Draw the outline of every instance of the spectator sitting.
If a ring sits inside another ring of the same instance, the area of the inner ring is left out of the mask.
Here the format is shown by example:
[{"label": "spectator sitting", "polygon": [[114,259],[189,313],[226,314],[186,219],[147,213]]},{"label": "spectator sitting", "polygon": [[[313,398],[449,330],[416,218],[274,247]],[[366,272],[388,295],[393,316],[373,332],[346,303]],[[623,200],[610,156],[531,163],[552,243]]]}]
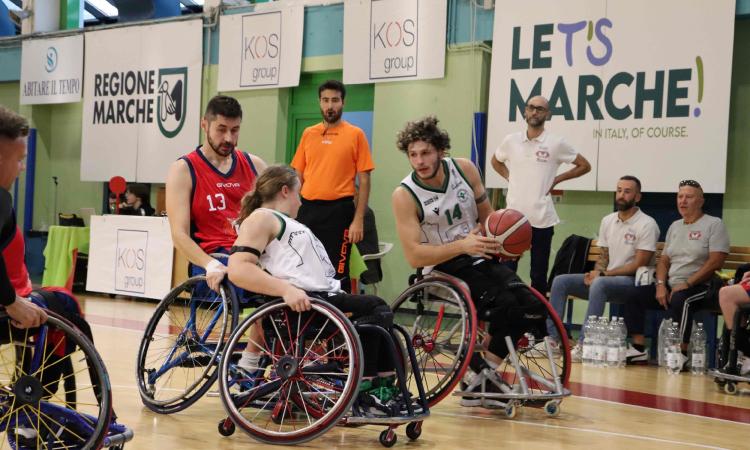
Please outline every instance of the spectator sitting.
[{"label": "spectator sitting", "polygon": [[[637,302],[626,303],[626,324],[631,333],[633,345],[643,345],[645,341],[643,334],[646,309],[662,308],[669,311],[669,315],[672,320],[679,323],[682,340],[682,365],[688,360],[685,354],[691,331],[692,313],[697,309],[706,308],[716,303],[717,299],[696,295],[707,291],[709,282],[715,271],[721,269],[729,251],[729,236],[721,219],[705,214],[702,209],[704,203],[703,190],[699,183],[693,180],[684,180],[679,183],[677,198],[677,207],[682,218],[672,223],[667,232],[665,246],[656,268],[656,279],[655,298],[651,296],[641,296]],[[686,303],[691,297],[695,299]]]},{"label": "spectator sitting", "polygon": [[[555,276],[551,289],[551,302],[559,317],[563,317],[566,299],[570,295],[589,300],[586,317],[603,315],[606,301],[615,299],[629,301],[643,294],[641,288],[635,285],[634,275],[638,267],[652,264],[660,229],[654,219],[641,211],[636,205],[641,200],[641,183],[636,177],[627,175],[620,178],[617,184],[615,204],[617,211],[602,218],[597,242],[602,251],[593,271],[583,274],[566,274]],[[643,348],[629,348],[627,354],[628,360],[632,362],[648,360]],[[571,353],[573,362],[580,362],[582,357],[582,346],[578,342]],[[560,338],[552,321],[548,318],[548,330],[552,338]]]},{"label": "spectator sitting", "polygon": [[142,184],[130,184],[125,193],[125,197],[126,201],[120,204],[119,214],[124,215],[130,215],[153,216],[155,211],[153,207],[150,205],[148,188]]}]

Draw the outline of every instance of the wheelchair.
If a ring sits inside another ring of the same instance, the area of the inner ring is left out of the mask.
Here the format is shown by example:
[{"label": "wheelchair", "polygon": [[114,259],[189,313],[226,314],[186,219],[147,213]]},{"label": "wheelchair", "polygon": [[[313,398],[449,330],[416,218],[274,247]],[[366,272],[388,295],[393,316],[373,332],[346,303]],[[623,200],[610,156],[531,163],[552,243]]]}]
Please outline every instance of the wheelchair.
[{"label": "wheelchair", "polygon": [[750,305],[740,305],[735,314],[734,320],[735,328],[730,331],[725,329],[721,339],[720,344],[717,349],[717,369],[708,370],[708,375],[714,377],[714,381],[717,385],[719,389],[730,395],[737,395],[740,391],[738,383],[750,383],[750,374],[742,375],[738,368],[738,351],[742,351],[744,355],[750,355]]},{"label": "wheelchair", "polygon": [[[0,442],[7,441],[10,449],[96,449],[104,447],[121,450],[133,436],[132,430],[116,422],[112,408],[111,387],[105,366],[90,340],[77,328],[60,315],[48,310],[48,321],[37,329],[18,329],[13,327],[5,311],[0,312],[0,406]],[[32,297],[33,301],[44,308],[43,300]]]},{"label": "wheelchair", "polygon": [[[514,342],[509,336],[505,337],[508,354],[496,370],[486,368],[471,379],[466,375],[473,353],[484,350],[489,337],[477,318],[477,312],[468,286],[458,278],[434,270],[424,277],[420,271],[410,277],[410,286],[393,302],[394,322],[402,325],[410,332],[420,371],[408,374],[408,382],[414,382],[419,376],[426,390],[428,405],[433,407],[449,394],[482,400],[481,406],[492,408],[499,403],[510,419],[516,415],[519,406],[542,407],[549,416],[559,415],[562,398],[570,395],[568,387],[571,365],[570,349],[566,329],[548,301],[530,286],[531,291],[546,307],[560,338],[559,354],[554,354],[549,342],[544,324],[531,328]],[[463,379],[465,391],[453,391]]]},{"label": "wheelchair", "polygon": [[[357,426],[371,424],[387,426],[380,434],[380,443],[388,448],[397,442],[395,428],[406,423],[406,435],[413,440],[420,436],[422,421],[430,415],[428,403],[419,375],[410,390],[406,381],[407,363],[409,374],[420,374],[408,332],[395,323],[390,331],[363,317],[352,323],[340,310],[323,300],[312,298],[310,311],[295,313],[279,299],[273,300],[260,307],[233,331],[224,349],[219,374],[220,395],[228,417],[217,424],[220,435],[229,436],[238,427],[255,439],[263,443],[289,445],[304,443],[321,435],[335,425]],[[375,411],[358,397],[363,368],[363,349],[358,336],[362,333],[377,333],[390,351],[395,369],[399,393],[386,408]],[[249,374],[234,364],[240,353],[249,344],[262,353],[258,369]],[[248,331],[255,324],[263,330],[260,343],[249,337]]]},{"label": "wheelchair", "polygon": [[221,351],[231,331],[237,326],[240,304],[235,290],[225,277],[221,284],[218,292],[212,291],[206,283],[206,276],[193,276],[170,291],[160,302],[145,329],[138,351],[136,369],[137,384],[142,401],[152,411],[162,414],[174,413],[185,409],[202,397],[216,381]]}]

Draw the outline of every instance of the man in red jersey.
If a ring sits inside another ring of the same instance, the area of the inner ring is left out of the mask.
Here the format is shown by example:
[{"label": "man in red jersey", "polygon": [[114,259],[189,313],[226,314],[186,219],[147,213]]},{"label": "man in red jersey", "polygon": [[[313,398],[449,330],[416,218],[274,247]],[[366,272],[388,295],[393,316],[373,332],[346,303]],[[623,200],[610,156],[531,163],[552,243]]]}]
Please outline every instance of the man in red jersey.
[{"label": "man in red jersey", "polygon": [[192,264],[191,275],[199,274],[205,269],[208,285],[216,291],[226,272],[226,265],[212,257],[211,253],[228,253],[237,236],[234,222],[238,215],[243,195],[253,189],[257,175],[267,167],[262,159],[236,149],[242,117],[240,102],[231,97],[219,95],[212,98],[208,104],[201,125],[204,135],[203,145],[173,163],[168,172],[166,186],[166,206],[173,241],[176,248],[184,254]]}]

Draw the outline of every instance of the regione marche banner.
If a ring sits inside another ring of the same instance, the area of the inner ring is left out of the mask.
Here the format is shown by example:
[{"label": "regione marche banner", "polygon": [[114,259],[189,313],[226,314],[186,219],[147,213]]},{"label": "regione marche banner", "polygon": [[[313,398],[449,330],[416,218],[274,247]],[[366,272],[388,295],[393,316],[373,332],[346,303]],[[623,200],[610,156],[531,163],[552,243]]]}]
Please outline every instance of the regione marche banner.
[{"label": "regione marche banner", "polygon": [[345,83],[350,84],[442,78],[444,74],[445,58],[447,0],[347,0],[344,4],[344,26],[343,75]]},{"label": "regione marche banner", "polygon": [[291,6],[270,4],[256,6],[256,12],[249,14],[223,15],[220,21],[218,91],[225,91],[288,87],[298,86],[301,68],[303,35],[304,29],[304,9],[303,5]]},{"label": "regione marche banner", "polygon": [[151,182],[164,182],[169,165],[180,156],[193,150],[199,141],[199,132],[202,56],[202,20],[180,22],[105,30],[86,33],[85,40],[86,47],[81,166],[81,180],[86,181],[108,181],[112,176],[121,175],[128,181]]},{"label": "regione marche banner", "polygon": [[[614,190],[618,179],[625,174],[641,178],[644,192],[675,192],[679,181],[688,178],[699,180],[706,192],[721,193],[725,191],[728,122],[735,12],[735,0],[703,2],[632,0],[627,2],[611,0],[542,0],[532,4],[508,0],[497,0],[495,14],[489,107],[486,167],[490,167],[491,156],[507,134],[525,130],[524,105],[529,96],[542,95],[549,99],[552,117],[545,129],[562,136],[593,164],[589,175],[560,184],[562,189]],[[505,187],[504,180],[493,170],[487,170],[487,187]]]},{"label": "regione marche banner", "polygon": [[76,102],[80,101],[83,88],[83,34],[69,37],[50,39],[27,39],[22,42],[20,96],[20,104],[24,105],[37,104],[54,104]]}]

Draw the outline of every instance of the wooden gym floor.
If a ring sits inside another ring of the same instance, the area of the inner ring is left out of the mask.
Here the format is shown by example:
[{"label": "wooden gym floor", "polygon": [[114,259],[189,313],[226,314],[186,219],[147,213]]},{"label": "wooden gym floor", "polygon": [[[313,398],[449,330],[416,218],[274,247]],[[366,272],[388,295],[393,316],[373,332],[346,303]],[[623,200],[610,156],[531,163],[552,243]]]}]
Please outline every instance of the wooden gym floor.
[{"label": "wooden gym floor", "polygon": [[[407,439],[403,428],[398,429],[399,440],[394,448],[449,450],[462,448],[487,449],[509,446],[528,449],[587,448],[628,449],[717,448],[750,449],[750,385],[744,384],[746,391],[737,396],[730,396],[718,391],[710,378],[683,374],[672,376],[653,367],[628,367],[624,369],[585,368],[574,363],[571,381],[572,396],[563,401],[561,414],[556,418],[548,418],[542,410],[526,408],[520,410],[515,419],[505,419],[500,411],[460,407],[456,397],[449,397],[432,410],[432,415],[424,424],[422,436],[412,443]],[[114,407],[120,421],[135,430],[135,438],[125,448],[163,450],[277,448],[258,444],[239,430],[232,437],[221,437],[217,431],[217,423],[225,416],[219,397],[204,397],[185,411],[171,415],[158,415],[142,406],[135,383],[135,359],[142,332],[156,303],[102,297],[78,296],[93,330],[97,348],[105,361],[113,387]],[[336,427],[323,436],[300,447],[314,449],[381,449],[378,439],[382,427],[369,426],[357,429]]]}]

